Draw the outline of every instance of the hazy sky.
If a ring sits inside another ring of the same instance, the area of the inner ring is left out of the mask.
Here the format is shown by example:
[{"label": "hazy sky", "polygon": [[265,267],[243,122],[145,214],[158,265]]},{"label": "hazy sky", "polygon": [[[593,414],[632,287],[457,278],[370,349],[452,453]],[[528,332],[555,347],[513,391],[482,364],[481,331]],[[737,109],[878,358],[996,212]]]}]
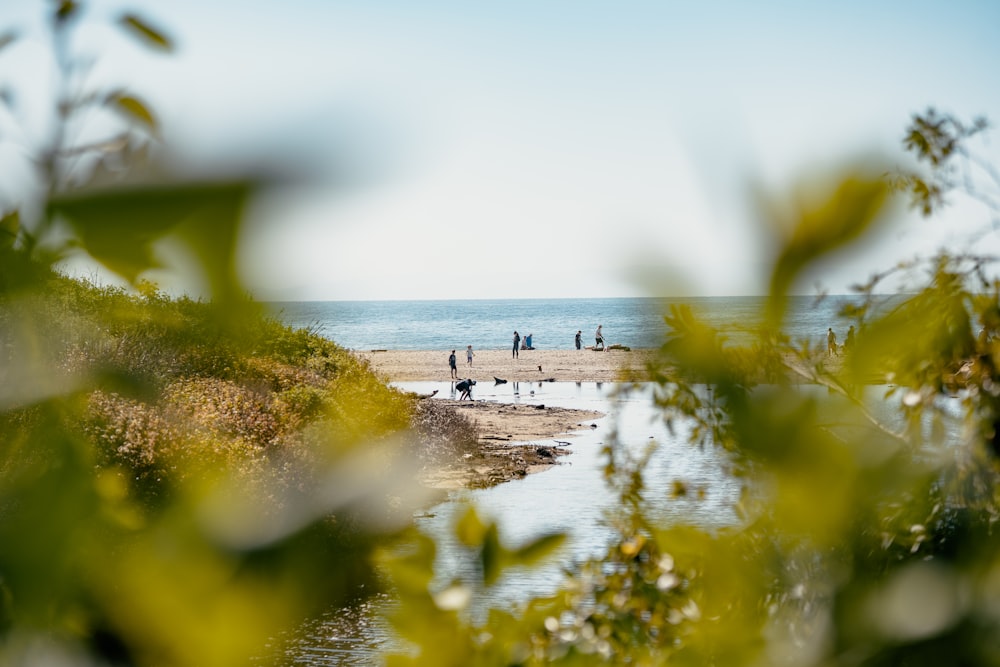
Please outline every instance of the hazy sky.
[{"label": "hazy sky", "polygon": [[[246,279],[260,298],[319,299],[500,298],[623,296],[682,290],[696,294],[751,294],[763,290],[767,250],[760,233],[754,192],[785,193],[798,178],[829,172],[852,160],[903,165],[900,140],[910,115],[931,106],[967,119],[980,114],[1000,123],[1000,1],[804,1],[606,2],[304,1],[93,1],[76,48],[103,57],[94,77],[127,82],[158,111],[166,143],[196,165],[292,164],[312,178],[255,205],[243,254]],[[818,279],[835,292],[896,261],[963,238],[962,229],[987,223],[985,211],[955,205],[947,218],[929,221],[906,216],[880,238],[838,257]],[[0,1],[0,26],[23,26],[24,40],[0,54],[0,83],[44,90],[45,51],[34,28],[48,1]],[[147,54],[105,26],[122,8],[131,8],[176,38],[178,51],[168,56]],[[21,137],[16,116],[0,115],[0,159],[11,200],[11,138]],[[1000,165],[999,134],[985,145],[987,158]],[[999,231],[975,249],[1000,252]]]}]

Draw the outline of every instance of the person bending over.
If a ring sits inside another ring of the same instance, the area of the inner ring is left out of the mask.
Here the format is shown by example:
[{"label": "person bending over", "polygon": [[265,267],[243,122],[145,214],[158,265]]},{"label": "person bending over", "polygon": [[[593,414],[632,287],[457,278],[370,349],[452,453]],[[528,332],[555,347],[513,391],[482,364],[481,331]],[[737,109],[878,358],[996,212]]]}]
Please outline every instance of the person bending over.
[{"label": "person bending over", "polygon": [[463,400],[467,399],[471,401],[471,388],[476,384],[475,380],[469,379],[464,379],[456,384],[456,388],[460,393],[459,400]]}]

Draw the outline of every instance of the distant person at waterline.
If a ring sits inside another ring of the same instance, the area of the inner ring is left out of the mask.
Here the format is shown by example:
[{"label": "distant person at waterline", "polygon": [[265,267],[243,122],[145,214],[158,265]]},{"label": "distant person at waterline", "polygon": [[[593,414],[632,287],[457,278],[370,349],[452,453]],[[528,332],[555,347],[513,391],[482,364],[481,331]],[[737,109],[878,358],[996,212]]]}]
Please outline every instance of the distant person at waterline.
[{"label": "distant person at waterline", "polygon": [[577,330],[575,337],[575,346],[577,350],[581,350],[582,344],[582,330]]},{"label": "distant person at waterline", "polygon": [[603,350],[605,347],[604,338],[602,330],[602,325],[598,325],[595,335],[595,350],[599,348]]},{"label": "distant person at waterline", "polygon": [[827,339],[828,346],[827,348],[828,354],[835,356],[838,354],[836,334],[833,332],[832,328],[828,328]]},{"label": "distant person at waterline", "polygon": [[513,337],[513,347],[512,358],[517,358],[518,356],[520,342],[521,338],[517,331],[515,329]]},{"label": "distant person at waterline", "polygon": [[452,379],[457,379],[457,362],[456,351],[452,350],[448,358],[451,376]]},{"label": "distant person at waterline", "polygon": [[472,345],[468,345],[466,353],[467,359],[467,365],[471,367],[473,363],[473,359],[474,355]]}]

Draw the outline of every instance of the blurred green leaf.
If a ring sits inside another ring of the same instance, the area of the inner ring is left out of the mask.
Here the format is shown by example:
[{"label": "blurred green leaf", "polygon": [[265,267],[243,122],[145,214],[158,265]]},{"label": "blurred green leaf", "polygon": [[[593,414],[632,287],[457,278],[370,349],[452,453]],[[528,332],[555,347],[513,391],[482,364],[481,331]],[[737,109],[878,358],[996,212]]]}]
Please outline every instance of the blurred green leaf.
[{"label": "blurred green leaf", "polygon": [[566,542],[567,536],[563,533],[555,533],[542,536],[513,551],[511,555],[513,563],[519,565],[532,566],[549,557],[561,547]]},{"label": "blurred green leaf", "polygon": [[152,27],[143,19],[132,13],[126,13],[120,17],[119,24],[125,28],[127,32],[139,38],[144,43],[164,51],[172,51],[174,46],[171,40],[162,32]]},{"label": "blurred green leaf", "polygon": [[17,210],[3,214],[0,218],[0,248],[10,248],[16,240],[20,229],[20,212]]},{"label": "blurred green leaf", "polygon": [[[883,214],[889,191],[888,185],[883,178],[869,175],[867,171],[854,171],[837,180],[835,188],[827,196],[810,198],[801,202],[793,213],[794,219],[777,226],[782,237],[779,241],[780,248],[772,271],[769,289],[770,301],[768,322],[777,328],[784,313],[784,299],[804,269],[822,257],[860,238]],[[772,212],[779,219],[779,214]]]},{"label": "blurred green leaf", "polygon": [[58,0],[58,5],[56,9],[55,16],[57,23],[64,23],[75,15],[79,8],[79,3],[72,0]]},{"label": "blurred green leaf", "polygon": [[106,98],[106,104],[110,104],[114,109],[120,112],[131,120],[137,121],[153,133],[157,132],[158,124],[154,116],[146,104],[134,96],[117,92],[110,95]]},{"label": "blurred green leaf", "polygon": [[13,30],[8,30],[0,35],[0,50],[2,50],[15,42],[20,36],[18,32]]},{"label": "blurred green leaf", "polygon": [[473,506],[469,506],[462,514],[456,523],[455,528],[455,534],[459,541],[464,545],[470,547],[481,547],[487,531],[487,526],[479,517]]},{"label": "blurred green leaf", "polygon": [[154,242],[172,232],[180,235],[205,268],[214,294],[221,298],[232,298],[238,290],[234,286],[233,255],[244,202],[251,189],[249,183],[234,183],[139,187],[62,197],[50,202],[51,213],[65,217],[77,235],[83,249],[111,270],[134,283],[143,271],[157,266],[153,250]]}]

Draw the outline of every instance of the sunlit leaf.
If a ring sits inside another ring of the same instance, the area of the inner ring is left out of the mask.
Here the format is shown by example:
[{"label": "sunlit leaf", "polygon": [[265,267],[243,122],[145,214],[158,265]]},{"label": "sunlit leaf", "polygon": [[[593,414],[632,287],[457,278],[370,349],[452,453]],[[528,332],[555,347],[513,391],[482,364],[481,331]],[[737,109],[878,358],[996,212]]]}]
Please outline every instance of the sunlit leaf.
[{"label": "sunlit leaf", "polygon": [[126,13],[119,18],[119,23],[131,34],[138,37],[143,43],[165,51],[172,51],[174,46],[171,40],[162,32],[152,27],[143,19],[132,13]]},{"label": "sunlit leaf", "polygon": [[16,210],[3,214],[0,218],[0,248],[7,248],[11,247],[16,239],[20,229],[20,212]]},{"label": "sunlit leaf", "polygon": [[106,98],[106,103],[111,105],[115,110],[121,113],[131,120],[137,121],[149,130],[155,133],[159,127],[155,117],[146,104],[134,96],[121,93],[114,93]]},{"label": "sunlit leaf", "polygon": [[794,219],[777,225],[779,236],[779,250],[770,279],[770,299],[768,321],[774,326],[779,325],[784,313],[784,300],[790,289],[806,267],[828,254],[860,238],[883,214],[889,191],[885,179],[863,172],[847,174],[828,195],[802,201],[791,214]]}]

